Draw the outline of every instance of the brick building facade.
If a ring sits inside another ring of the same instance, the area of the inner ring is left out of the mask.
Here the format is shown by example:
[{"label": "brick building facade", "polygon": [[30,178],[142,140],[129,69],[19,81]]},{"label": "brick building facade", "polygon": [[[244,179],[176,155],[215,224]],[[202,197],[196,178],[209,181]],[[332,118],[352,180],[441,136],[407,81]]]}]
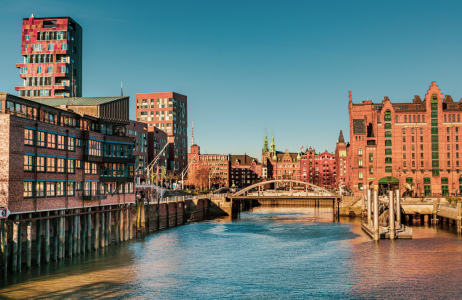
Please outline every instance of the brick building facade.
[{"label": "brick building facade", "polygon": [[235,187],[244,188],[262,180],[262,164],[256,159],[248,155],[244,154],[245,155],[231,155],[231,162],[229,170],[230,185]]},{"label": "brick building facade", "polygon": [[88,116],[84,117],[78,114],[4,93],[0,93],[0,136],[2,153],[0,157],[0,206],[8,207],[12,213],[42,211],[130,203],[135,201],[134,186],[134,177],[133,138],[126,136],[126,122],[113,122]]},{"label": "brick building facade", "polygon": [[[229,173],[231,161],[231,155],[209,154],[200,154],[200,147],[196,144],[191,145],[191,150],[188,154],[188,163],[192,163],[187,173],[189,173],[188,178],[193,178],[198,170],[203,167],[207,168],[207,174],[211,174],[210,180],[212,186],[225,187],[230,187],[230,173]],[[188,184],[193,184],[190,179]]]},{"label": "brick building facade", "polygon": [[448,95],[444,96],[436,84],[432,82],[423,99],[416,95],[411,102],[391,102],[387,96],[383,101],[376,103],[369,101],[353,104],[351,93],[349,99],[350,133],[350,147],[348,152],[349,168],[349,188],[356,194],[362,194],[365,189],[377,190],[381,193],[398,188],[412,195],[422,196],[429,195],[444,195],[460,194],[462,189],[460,148],[462,103],[453,101],[452,97]]},{"label": "brick building facade", "polygon": [[262,177],[267,179],[288,180],[296,180],[310,183],[327,188],[336,188],[336,160],[335,155],[329,152],[318,153],[311,147],[304,152],[291,153],[287,150],[283,152],[276,151],[276,145],[273,137],[270,145],[268,148],[268,141],[265,133],[264,144],[262,151]]},{"label": "brick building facade", "polygon": [[140,184],[146,181],[147,177],[145,168],[147,167],[148,159],[148,132],[147,125],[144,123],[133,121],[128,121],[131,122],[127,126],[127,136],[132,137],[134,141],[133,155],[135,159],[135,183]]}]

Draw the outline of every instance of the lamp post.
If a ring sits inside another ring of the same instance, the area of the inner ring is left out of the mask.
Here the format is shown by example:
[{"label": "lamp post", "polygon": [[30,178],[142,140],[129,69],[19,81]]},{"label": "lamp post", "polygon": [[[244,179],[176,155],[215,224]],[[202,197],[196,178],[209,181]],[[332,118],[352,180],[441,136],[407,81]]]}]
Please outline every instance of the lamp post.
[{"label": "lamp post", "polygon": [[194,161],[194,159],[196,156],[198,152],[196,152],[194,156],[191,160],[191,161],[188,165],[182,172],[181,174],[182,178],[182,191],[184,188],[184,174],[185,176],[189,168]]},{"label": "lamp post", "polygon": [[209,174],[209,191],[211,188],[211,178],[217,169],[218,169],[219,165],[216,165],[211,174]]}]

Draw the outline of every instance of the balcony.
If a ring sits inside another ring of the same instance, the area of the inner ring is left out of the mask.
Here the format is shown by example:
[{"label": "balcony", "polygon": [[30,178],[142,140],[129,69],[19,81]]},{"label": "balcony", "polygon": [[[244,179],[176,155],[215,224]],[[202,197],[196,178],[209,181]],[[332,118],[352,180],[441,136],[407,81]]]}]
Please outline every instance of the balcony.
[{"label": "balcony", "polygon": [[134,182],[134,177],[130,177],[112,176],[100,176],[100,182],[117,182],[121,183],[128,182]]},{"label": "balcony", "polygon": [[102,195],[94,194],[93,193],[89,195],[84,195],[83,198],[83,200],[97,200],[106,199],[107,197],[106,195]]}]

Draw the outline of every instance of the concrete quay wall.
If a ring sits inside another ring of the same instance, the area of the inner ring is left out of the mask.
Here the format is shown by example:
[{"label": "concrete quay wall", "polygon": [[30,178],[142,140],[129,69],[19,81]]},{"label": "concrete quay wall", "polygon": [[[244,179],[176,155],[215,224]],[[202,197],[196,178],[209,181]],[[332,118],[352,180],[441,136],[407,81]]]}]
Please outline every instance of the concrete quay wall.
[{"label": "concrete quay wall", "polygon": [[137,237],[141,237],[148,233],[167,228],[183,225],[189,221],[201,221],[208,217],[209,199],[186,200],[182,197],[178,197],[172,201],[163,201],[159,203],[150,203],[146,200],[140,198],[136,204],[129,204],[101,206],[12,215],[7,219],[0,220],[0,273],[18,272],[43,264],[53,263],[100,249],[126,242]]}]

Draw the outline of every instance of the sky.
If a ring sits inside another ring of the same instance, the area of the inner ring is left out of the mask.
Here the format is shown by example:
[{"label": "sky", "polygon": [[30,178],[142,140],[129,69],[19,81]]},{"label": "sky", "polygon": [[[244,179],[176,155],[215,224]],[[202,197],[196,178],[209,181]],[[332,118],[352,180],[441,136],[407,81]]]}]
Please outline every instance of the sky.
[{"label": "sky", "polygon": [[16,63],[22,60],[20,49],[22,19],[34,13],[36,17],[70,16],[83,27],[83,96],[120,96],[120,82],[123,82],[124,95],[131,96],[130,118],[135,119],[135,93],[174,91],[188,96],[188,144],[191,136],[191,122],[194,122],[194,140],[201,148],[201,153],[234,154],[247,154],[260,159],[265,129],[270,140],[274,136],[277,150],[296,152],[303,146],[334,152],[340,129],[344,131],[345,140],[349,139],[348,91],[352,91],[353,103],[368,99],[380,103],[386,95],[393,102],[411,102],[415,95],[424,96],[432,81],[436,81],[444,95],[450,94],[456,102],[462,98],[462,1],[261,1],[241,0],[224,1],[155,1],[126,1],[0,0],[2,15],[0,19],[0,91],[18,95],[13,86],[21,84]]}]

